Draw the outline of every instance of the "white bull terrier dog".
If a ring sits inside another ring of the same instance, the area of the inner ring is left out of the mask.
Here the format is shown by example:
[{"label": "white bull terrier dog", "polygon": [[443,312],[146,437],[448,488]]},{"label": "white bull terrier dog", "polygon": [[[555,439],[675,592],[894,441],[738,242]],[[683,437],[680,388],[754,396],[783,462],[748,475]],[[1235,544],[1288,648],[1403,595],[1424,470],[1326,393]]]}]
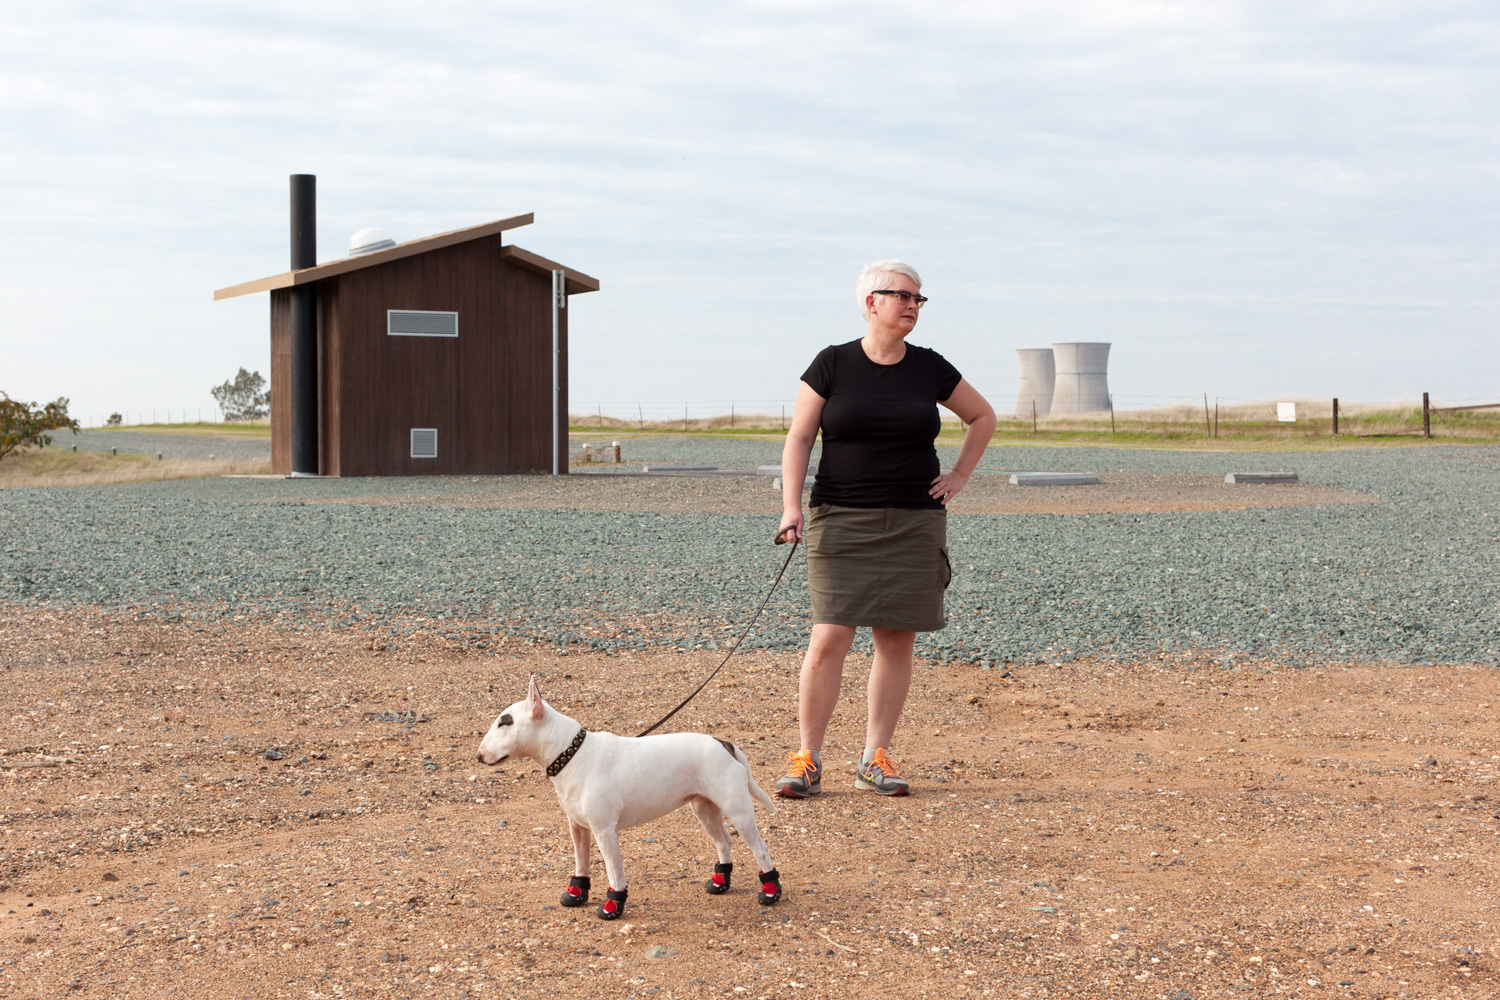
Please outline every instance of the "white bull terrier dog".
[{"label": "white bull terrier dog", "polygon": [[627,889],[618,831],[654,820],[687,804],[716,845],[718,861],[705,889],[715,895],[729,891],[732,868],[731,838],[722,820],[727,815],[759,864],[761,888],[758,899],[763,906],[776,903],[781,897],[780,877],[756,825],[755,801],[774,811],[774,802],[754,781],[747,758],[735,745],[704,734],[678,733],[635,738],[588,730],[543,702],[533,674],[527,698],[503,711],[480,743],[477,760],[491,767],[513,756],[529,757],[545,765],[568,821],[575,854],[575,872],[560,903],[570,908],[587,904],[590,887],[590,833],[598,843],[610,885],[597,912],[601,919],[616,920],[624,911]]}]

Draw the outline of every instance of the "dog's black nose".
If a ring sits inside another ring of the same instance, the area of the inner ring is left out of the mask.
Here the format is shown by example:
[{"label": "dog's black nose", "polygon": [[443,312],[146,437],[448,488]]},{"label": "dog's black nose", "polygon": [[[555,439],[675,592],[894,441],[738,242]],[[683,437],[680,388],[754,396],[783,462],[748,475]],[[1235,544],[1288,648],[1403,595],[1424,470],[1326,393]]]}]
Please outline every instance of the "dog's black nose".
[{"label": "dog's black nose", "polygon": [[476,760],[481,763],[484,763],[484,758],[482,752],[476,754]]}]

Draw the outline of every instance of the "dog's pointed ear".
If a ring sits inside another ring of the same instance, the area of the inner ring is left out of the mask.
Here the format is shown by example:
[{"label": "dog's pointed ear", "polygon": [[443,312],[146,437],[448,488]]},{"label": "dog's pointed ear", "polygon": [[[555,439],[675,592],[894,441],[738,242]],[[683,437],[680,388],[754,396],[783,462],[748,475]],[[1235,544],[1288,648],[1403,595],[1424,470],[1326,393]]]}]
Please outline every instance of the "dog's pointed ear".
[{"label": "dog's pointed ear", "polygon": [[545,713],[545,707],[536,682],[536,677],[533,673],[530,678],[527,702],[533,721],[540,721]]}]

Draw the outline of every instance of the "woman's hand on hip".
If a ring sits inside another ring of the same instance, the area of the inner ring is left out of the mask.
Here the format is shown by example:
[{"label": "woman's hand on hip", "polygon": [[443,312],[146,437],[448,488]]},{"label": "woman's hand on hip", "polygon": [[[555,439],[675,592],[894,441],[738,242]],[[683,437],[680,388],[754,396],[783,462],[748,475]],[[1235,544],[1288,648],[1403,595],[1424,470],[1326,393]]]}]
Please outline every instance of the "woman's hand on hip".
[{"label": "woman's hand on hip", "polygon": [[805,518],[803,512],[799,509],[798,511],[785,513],[781,522],[781,526],[775,537],[778,542],[802,542],[805,525]]},{"label": "woman's hand on hip", "polygon": [[955,469],[942,474],[933,480],[929,495],[938,499],[945,505],[964,488],[969,480],[970,476]]}]

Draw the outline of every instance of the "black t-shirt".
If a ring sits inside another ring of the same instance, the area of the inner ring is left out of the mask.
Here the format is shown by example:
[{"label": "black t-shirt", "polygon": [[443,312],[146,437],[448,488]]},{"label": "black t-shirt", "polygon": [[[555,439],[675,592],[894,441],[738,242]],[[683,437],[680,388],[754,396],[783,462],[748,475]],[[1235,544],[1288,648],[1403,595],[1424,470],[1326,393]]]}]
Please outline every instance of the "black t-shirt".
[{"label": "black t-shirt", "polygon": [[904,359],[889,366],[870,361],[858,340],[823,349],[801,378],[826,401],[821,420],[822,452],[810,503],[858,507],[941,508],[943,503],[927,494],[933,480],[941,473],[934,442],[941,425],[936,403],[950,398],[962,377],[955,367],[934,350],[907,344]]}]

